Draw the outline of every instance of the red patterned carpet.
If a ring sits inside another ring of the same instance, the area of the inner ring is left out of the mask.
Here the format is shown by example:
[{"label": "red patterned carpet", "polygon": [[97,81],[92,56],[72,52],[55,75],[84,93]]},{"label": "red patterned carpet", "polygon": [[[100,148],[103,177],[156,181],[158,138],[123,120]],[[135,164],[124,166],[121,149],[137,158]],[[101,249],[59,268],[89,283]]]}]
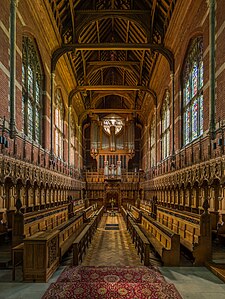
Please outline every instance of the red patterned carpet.
[{"label": "red patterned carpet", "polygon": [[56,283],[52,283],[42,299],[96,299],[94,298],[103,299],[121,299],[119,298],[128,299],[181,299],[181,297],[177,291],[173,284],[167,283],[156,267],[132,267],[128,266],[118,267],[83,267],[85,266],[72,267],[72,266],[65,269],[58,279]]}]

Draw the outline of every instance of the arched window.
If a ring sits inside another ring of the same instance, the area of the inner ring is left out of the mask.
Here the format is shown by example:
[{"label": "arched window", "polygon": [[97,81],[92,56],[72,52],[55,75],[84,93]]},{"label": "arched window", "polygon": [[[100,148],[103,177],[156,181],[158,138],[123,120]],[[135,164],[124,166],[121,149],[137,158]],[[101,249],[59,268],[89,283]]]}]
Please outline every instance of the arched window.
[{"label": "arched window", "polygon": [[151,163],[150,161],[151,167],[154,167],[155,165],[155,161],[156,163],[155,159],[156,153],[155,149],[156,147],[156,131],[155,120],[155,116],[153,116],[153,118],[151,122],[150,133],[150,149]]},{"label": "arched window", "polygon": [[26,135],[31,139],[41,144],[41,131],[42,109],[42,99],[43,77],[43,72],[40,61],[36,46],[34,41],[31,37],[24,36],[22,40],[22,104],[23,126],[23,130]]},{"label": "arched window", "polygon": [[183,72],[182,76],[183,86],[183,144],[185,145],[197,138],[199,136],[203,134],[203,41],[201,37],[198,37],[193,40],[190,46],[185,60]]},{"label": "arched window", "polygon": [[161,134],[162,142],[162,159],[164,159],[169,156],[170,142],[170,95],[168,91],[166,91],[163,102],[162,111],[162,136]]},{"label": "arched window", "polygon": [[62,159],[63,157],[63,105],[61,93],[59,89],[58,88],[56,92],[55,105],[55,152],[56,156]]},{"label": "arched window", "polygon": [[75,138],[76,132],[74,119],[73,118],[71,114],[70,134],[70,165],[75,166],[75,150],[76,152],[75,143]]}]

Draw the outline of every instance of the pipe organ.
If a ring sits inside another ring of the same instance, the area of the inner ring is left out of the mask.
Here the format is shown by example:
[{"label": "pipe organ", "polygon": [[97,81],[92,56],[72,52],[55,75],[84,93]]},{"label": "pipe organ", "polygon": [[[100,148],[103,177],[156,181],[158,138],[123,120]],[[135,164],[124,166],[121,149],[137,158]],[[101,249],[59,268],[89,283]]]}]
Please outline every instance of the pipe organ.
[{"label": "pipe organ", "polygon": [[110,114],[99,119],[99,116],[95,115],[91,116],[91,155],[97,162],[97,169],[104,172],[104,174],[111,175],[120,175],[122,170],[127,170],[128,166],[129,159],[133,158],[135,151],[135,147],[134,138],[135,134],[134,125],[134,121],[132,117],[128,117],[124,118],[118,115],[114,114]]}]

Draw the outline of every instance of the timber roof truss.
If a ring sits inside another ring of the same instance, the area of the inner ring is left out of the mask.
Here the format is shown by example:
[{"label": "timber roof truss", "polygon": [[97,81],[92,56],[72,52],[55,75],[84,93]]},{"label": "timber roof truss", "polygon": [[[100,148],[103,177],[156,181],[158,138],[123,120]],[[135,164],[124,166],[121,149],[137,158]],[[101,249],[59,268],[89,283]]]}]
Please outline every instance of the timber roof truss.
[{"label": "timber roof truss", "polygon": [[62,46],[53,53],[53,70],[60,56],[67,54],[73,68],[77,83],[70,95],[70,100],[73,104],[73,97],[78,91],[82,95],[84,110],[96,109],[114,98],[119,97],[124,104],[117,108],[135,110],[133,109],[141,110],[146,95],[150,92],[153,98],[155,97],[154,92],[150,88],[150,82],[158,56],[163,53],[169,61],[171,70],[173,67],[173,56],[171,52],[165,48],[163,43],[166,31],[174,9],[177,0],[92,0],[45,0],[50,10],[53,15],[62,40]]}]

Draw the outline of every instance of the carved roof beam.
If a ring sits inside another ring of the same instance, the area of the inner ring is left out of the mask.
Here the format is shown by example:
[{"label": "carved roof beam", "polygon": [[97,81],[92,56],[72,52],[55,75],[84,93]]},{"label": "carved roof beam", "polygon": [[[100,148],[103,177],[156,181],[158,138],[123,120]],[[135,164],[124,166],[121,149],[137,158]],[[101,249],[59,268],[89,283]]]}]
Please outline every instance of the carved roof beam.
[{"label": "carved roof beam", "polygon": [[73,98],[77,93],[84,91],[91,91],[106,92],[106,91],[111,93],[113,94],[116,92],[120,92],[118,91],[124,92],[139,91],[139,90],[147,92],[153,97],[155,104],[156,104],[157,99],[155,91],[144,86],[131,86],[113,85],[115,86],[109,85],[104,85],[102,86],[79,86],[75,89],[70,92],[69,97],[69,105],[70,105]]},{"label": "carved roof beam", "polygon": [[106,16],[121,16],[128,15],[126,16],[143,15],[149,15],[150,13],[150,11],[148,10],[130,10],[114,9],[104,10],[106,9],[102,10],[77,10],[77,14],[80,15],[91,16],[89,17],[96,16],[100,16],[103,14]]},{"label": "carved roof beam", "polygon": [[56,2],[53,0],[51,0],[51,5],[52,9],[56,24],[58,28],[60,34],[61,36],[62,30],[62,26],[63,28],[60,16]]},{"label": "carved roof beam", "polygon": [[74,9],[80,4],[81,0],[76,0],[74,4]]},{"label": "carved roof beam", "polygon": [[[129,32],[130,26],[130,22],[128,19],[127,24],[126,33],[126,37],[125,42],[128,43],[129,41]],[[123,71],[123,83],[125,86],[125,73],[126,73],[124,68]],[[125,58],[127,62],[128,59],[128,51],[126,51],[126,55]]]},{"label": "carved roof beam", "polygon": [[143,67],[145,55],[145,51],[143,51],[140,64],[140,70],[139,79],[139,83],[140,85],[142,81],[142,77]]},{"label": "carved roof beam", "polygon": [[126,114],[137,113],[141,114],[141,110],[135,109],[87,109],[89,110],[85,110],[79,117],[79,119],[78,121],[80,125],[82,121],[83,121],[86,116],[87,115],[91,113],[98,114],[112,114],[110,113],[117,114]]},{"label": "carved roof beam", "polygon": [[87,79],[86,66],[86,62],[85,58],[84,51],[81,50],[81,53],[83,65],[84,79],[85,84],[87,84]]},{"label": "carved roof beam", "polygon": [[139,66],[140,64],[140,62],[138,61],[89,61],[91,62],[87,62],[87,66],[93,67],[104,66],[109,66],[107,67],[113,66],[111,67],[116,66],[125,66],[123,65],[131,66],[136,65],[134,66]]},{"label": "carved roof beam", "polygon": [[97,103],[100,99],[105,98],[107,96],[111,96],[115,95],[121,97],[122,99],[126,99],[129,104],[130,104],[130,108],[134,108],[134,92],[132,91],[128,91],[124,93],[124,91],[97,91],[99,92],[94,92],[92,99],[92,102],[93,106],[91,107],[95,107]]},{"label": "carved roof beam", "polygon": [[69,0],[70,11],[72,26],[72,43],[75,43],[76,39],[76,35],[75,24],[75,11],[73,5],[73,0]]},{"label": "carved roof beam", "polygon": [[[172,0],[171,2],[170,0],[169,9],[168,7],[166,17],[165,19],[164,26],[167,27],[171,18],[173,8],[173,4],[174,5],[176,0]],[[165,27],[164,31],[166,29]]]},{"label": "carved roof beam", "polygon": [[123,43],[115,43],[113,44],[111,43],[91,44],[87,43],[89,44],[65,44],[53,52],[52,56],[52,60],[51,71],[54,73],[57,62],[61,56],[65,54],[66,53],[76,50],[109,50],[138,50],[150,50],[158,52],[162,54],[167,60],[170,66],[171,73],[172,72],[174,72],[174,56],[172,52],[163,45],[144,43],[135,44],[127,43],[129,44]]},{"label": "carved roof beam", "polygon": [[100,70],[101,70],[112,67],[114,68],[118,68],[124,70],[122,71],[128,70],[126,71],[133,72],[139,79],[139,74],[137,70],[131,66],[134,65],[129,63],[129,62],[118,61],[120,62],[116,61],[113,63],[110,62],[110,63],[97,66],[93,67],[90,71],[87,72],[87,79],[90,79],[93,74],[94,74]]},{"label": "carved roof beam", "polygon": [[86,85],[88,86],[78,86],[77,89],[79,91],[91,90],[94,91],[110,91],[119,90],[123,91],[138,90],[148,90],[148,88],[144,86],[139,86],[115,85],[92,86]]},{"label": "carved roof beam", "polygon": [[108,109],[90,109],[86,110],[86,112],[87,114],[92,112],[93,113],[98,113],[102,114],[106,113],[108,114],[112,113],[117,114],[117,113],[126,114],[134,112],[141,112],[141,110],[135,109],[112,109],[106,108]]},{"label": "carved roof beam", "polygon": [[104,76],[103,69],[101,69],[101,83],[103,86],[104,82]]},{"label": "carved roof beam", "polygon": [[[99,26],[99,22],[97,19],[96,24],[97,39],[98,43],[100,43],[100,37]],[[101,53],[99,50],[98,55],[98,59],[101,60]]]},{"label": "carved roof beam", "polygon": [[155,14],[157,2],[157,0],[153,0],[152,5],[151,14],[151,18],[150,33],[150,41],[153,42],[153,30],[154,26]]},{"label": "carved roof beam", "polygon": [[82,35],[86,30],[87,26],[96,21],[99,20],[119,18],[123,18],[125,20],[129,20],[135,24],[138,29],[138,27],[142,28],[143,32],[145,36],[149,36],[149,30],[148,30],[150,22],[150,11],[146,10],[140,11],[142,10],[113,10],[109,9],[111,10],[97,10],[93,11],[89,10],[82,12],[78,10],[76,14],[79,19],[79,24],[77,24],[77,33],[78,35]]}]

